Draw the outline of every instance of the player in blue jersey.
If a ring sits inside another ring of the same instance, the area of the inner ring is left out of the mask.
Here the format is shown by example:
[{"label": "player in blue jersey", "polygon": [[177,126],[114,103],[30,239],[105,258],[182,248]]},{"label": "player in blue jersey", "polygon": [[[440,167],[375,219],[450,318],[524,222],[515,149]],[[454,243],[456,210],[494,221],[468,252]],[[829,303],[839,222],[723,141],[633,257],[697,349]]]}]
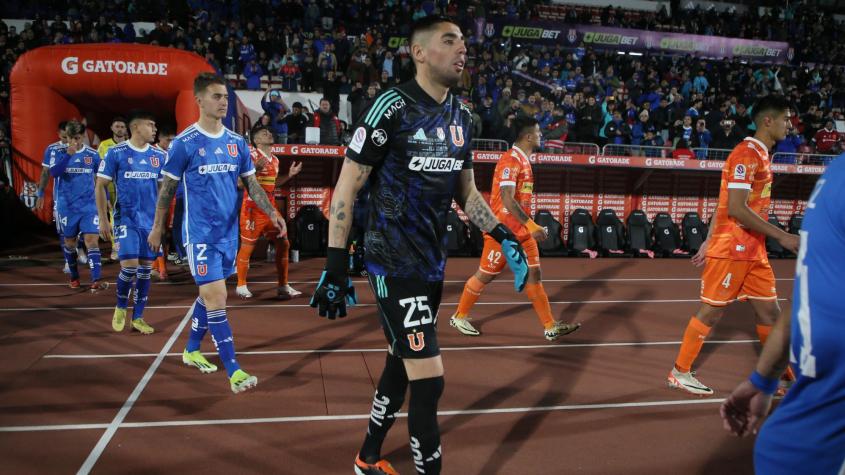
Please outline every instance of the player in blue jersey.
[{"label": "player in blue jersey", "polygon": [[754,458],[755,471],[760,474],[797,474],[842,475],[845,471],[845,336],[845,303],[841,296],[845,283],[843,251],[845,244],[845,155],[841,155],[828,168],[811,193],[800,232],[800,248],[796,265],[792,315],[786,314],[778,320],[750,378],[739,385],[723,404],[721,410],[725,428],[734,434],[744,436],[757,431],[769,412],[773,395],[778,385],[778,377],[789,362],[797,375],[797,379],[779,406],[761,429],[756,443]]},{"label": "player in blue jersey", "polygon": [[409,46],[416,66],[416,78],[386,91],[360,116],[335,188],[331,204],[327,264],[310,304],[330,319],[346,316],[347,297],[354,304],[354,290],[346,272],[348,260],[347,238],[353,219],[353,203],[364,182],[368,182],[370,197],[364,239],[364,260],[378,305],[381,324],[389,344],[385,367],[375,393],[367,435],[353,466],[356,474],[392,474],[397,472],[381,456],[382,443],[404,401],[406,391],[410,388],[408,423],[411,449],[417,473],[439,474],[443,463],[436,409],[444,387],[443,368],[436,332],[436,318],[442,294],[447,242],[446,219],[454,198],[473,222],[499,242],[515,276],[517,291],[524,287],[528,270],[524,252],[512,232],[499,222],[475,186],[471,157],[471,113],[449,89],[456,86],[463,72],[467,52],[460,28],[446,17],[428,16],[414,24]]},{"label": "player in blue jersey", "polygon": [[[117,280],[117,301],[112,320],[112,328],[119,333],[124,329],[127,310],[128,297],[134,285],[134,304],[131,329],[147,335],[155,331],[142,317],[148,298],[152,262],[158,254],[148,247],[147,239],[153,225],[160,173],[165,161],[165,152],[149,145],[155,140],[156,128],[154,118],[150,113],[138,111],[131,114],[128,123],[132,138],[108,149],[99,168],[96,192],[97,205],[100,223],[100,236],[107,241],[111,241],[113,234],[116,239],[121,270]],[[114,231],[108,220],[108,209],[107,187],[110,182],[114,183],[116,198],[114,210]]]},{"label": "player in blue jersey", "polygon": [[57,132],[59,140],[48,145],[45,149],[42,161],[42,169],[36,194],[37,198],[36,200],[35,209],[39,210],[43,209],[44,199],[44,195],[50,180],[50,161],[51,155],[54,149],[67,147],[68,142],[66,129],[67,121],[61,121],[58,125],[58,130]]},{"label": "player in blue jersey", "polygon": [[60,232],[64,239],[64,256],[69,267],[71,288],[80,288],[80,283],[77,262],[78,257],[76,248],[78,235],[82,233],[88,253],[88,263],[91,270],[91,291],[96,292],[108,288],[108,283],[100,278],[101,270],[101,257],[98,245],[99,225],[94,193],[95,173],[99,165],[100,157],[95,150],[82,144],[86,126],[72,119],[66,126],[68,141],[68,147],[55,147],[50,151],[49,168],[50,173],[55,179],[54,191],[56,207],[56,218]]},{"label": "player in blue jersey", "polygon": [[218,369],[203,357],[199,349],[206,330],[210,330],[219,355],[228,375],[232,391],[238,393],[257,385],[257,378],[243,371],[236,360],[232,332],[226,316],[226,292],[225,279],[233,273],[238,246],[238,225],[239,213],[237,180],[242,180],[251,198],[270,218],[282,237],[286,234],[285,222],[256,179],[255,170],[245,138],[225,128],[221,122],[227,111],[229,98],[223,78],[209,73],[201,73],[194,81],[194,91],[200,114],[198,122],[189,127],[173,140],[162,172],[164,176],[157,204],[153,229],[148,238],[151,249],[159,249],[170,204],[179,185],[184,187],[184,222],[182,230],[190,269],[199,290],[199,296],[192,307],[192,329],[183,357],[183,362],[205,373]]}]

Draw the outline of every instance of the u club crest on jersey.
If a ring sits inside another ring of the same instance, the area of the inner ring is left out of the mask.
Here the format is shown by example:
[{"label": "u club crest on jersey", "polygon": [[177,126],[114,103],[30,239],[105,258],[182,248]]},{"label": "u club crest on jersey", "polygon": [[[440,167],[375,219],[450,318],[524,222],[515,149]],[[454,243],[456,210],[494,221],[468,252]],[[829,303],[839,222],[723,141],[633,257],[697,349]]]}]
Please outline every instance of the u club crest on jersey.
[{"label": "u club crest on jersey", "polygon": [[159,167],[159,158],[154,156],[150,158],[151,163],[153,167]]},{"label": "u club crest on jersey", "polygon": [[233,157],[234,158],[238,156],[238,152],[237,145],[235,144],[227,144],[227,149],[229,156]]},{"label": "u club crest on jersey", "polygon": [[92,163],[92,158],[89,156],[85,156],[84,159],[84,163],[87,165],[91,165]]},{"label": "u club crest on jersey", "polygon": [[452,141],[455,146],[460,147],[464,146],[464,138],[462,128],[458,126],[454,125],[450,125],[449,129]]}]

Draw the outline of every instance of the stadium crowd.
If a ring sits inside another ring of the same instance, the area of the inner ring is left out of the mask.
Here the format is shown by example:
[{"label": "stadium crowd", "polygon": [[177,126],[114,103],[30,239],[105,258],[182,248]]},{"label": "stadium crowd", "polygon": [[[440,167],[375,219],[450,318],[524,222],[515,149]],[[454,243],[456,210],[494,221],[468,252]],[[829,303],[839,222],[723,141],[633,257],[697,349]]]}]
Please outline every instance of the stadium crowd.
[{"label": "stadium crowd", "polygon": [[[475,17],[534,20],[546,6],[536,2],[471,1],[459,7],[457,2],[427,0],[406,2],[359,0],[334,4],[330,1],[276,0],[231,2],[195,0],[183,3],[72,1],[11,5],[13,17],[34,19],[20,31],[0,23],[0,99],[4,124],[8,115],[9,73],[18,55],[41,45],[92,42],[141,42],[191,50],[206,58],[217,70],[250,89],[265,89],[262,77],[271,77],[271,87],[286,91],[319,92],[329,103],[312,112],[283,101],[280,94],[269,92],[262,104],[267,114],[259,120],[270,125],[279,141],[303,142],[305,125],[320,126],[322,144],[342,143],[346,122],[337,119],[341,94],[348,94],[353,120],[382,90],[413,76],[408,48],[395,39],[407,36],[410,21],[440,11],[457,19],[468,36],[468,61],[458,93],[470,103],[475,117],[475,138],[512,138],[507,130],[519,114],[539,119],[548,148],[567,142],[694,149],[699,158],[723,158],[707,149],[730,149],[751,130],[748,106],[758,97],[772,92],[785,94],[793,104],[793,131],[777,148],[776,152],[835,154],[842,149],[842,134],[835,129],[836,121],[845,119],[845,75],[843,51],[818,46],[835,44],[845,30],[821,9],[799,3],[760,16],[753,7],[745,13],[696,8],[671,16],[665,11],[642,13],[610,7],[599,9],[558,5],[565,22],[788,41],[801,63],[786,65],[748,64],[738,60],[702,60],[689,56],[633,56],[584,48],[568,49],[473,37]],[[155,28],[142,34],[132,27],[132,21],[151,21]],[[643,148],[642,154],[666,152]],[[629,147],[618,147],[617,153],[628,153]]]}]

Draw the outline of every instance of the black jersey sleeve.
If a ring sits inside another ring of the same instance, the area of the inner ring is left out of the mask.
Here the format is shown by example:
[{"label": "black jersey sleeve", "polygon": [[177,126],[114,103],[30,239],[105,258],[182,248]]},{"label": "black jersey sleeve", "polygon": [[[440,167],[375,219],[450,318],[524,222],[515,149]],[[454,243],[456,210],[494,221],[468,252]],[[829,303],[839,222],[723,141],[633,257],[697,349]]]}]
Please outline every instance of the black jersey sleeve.
[{"label": "black jersey sleeve", "polygon": [[356,162],[367,165],[374,166],[378,164],[383,160],[389,149],[389,144],[393,137],[395,126],[398,122],[397,118],[406,104],[403,95],[393,89],[389,89],[376,99],[374,103],[364,111],[354,129],[352,138],[346,152],[346,157]]},{"label": "black jersey sleeve", "polygon": [[464,143],[460,153],[461,153],[460,159],[463,160],[462,170],[471,169],[473,168],[472,155],[472,146],[471,144],[473,139],[472,132],[473,128],[472,121],[472,115],[468,107],[463,104],[460,104],[462,124],[461,126],[464,137]]}]

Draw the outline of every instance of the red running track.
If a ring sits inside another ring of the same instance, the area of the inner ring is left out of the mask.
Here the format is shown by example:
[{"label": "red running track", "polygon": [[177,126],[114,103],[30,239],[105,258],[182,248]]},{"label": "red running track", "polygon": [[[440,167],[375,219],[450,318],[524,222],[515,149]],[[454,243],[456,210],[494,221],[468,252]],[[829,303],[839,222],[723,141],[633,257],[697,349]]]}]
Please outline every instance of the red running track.
[{"label": "red running track", "polygon": [[[223,372],[206,376],[183,366],[179,357],[187,336],[184,314],[197,293],[187,273],[170,265],[173,282],[153,284],[145,319],[158,330],[153,336],[112,332],[110,325],[114,293],[93,294],[67,289],[57,261],[36,266],[9,260],[0,262],[0,347],[4,363],[0,368],[0,449],[6,473],[70,473],[91,468],[93,473],[335,473],[348,474],[365,431],[373,392],[383,364],[385,344],[367,284],[357,284],[363,304],[345,319],[332,322],[318,318],[303,298],[277,303],[270,264],[255,263],[251,273],[254,300],[243,302],[231,295],[229,313],[242,365],[261,380],[254,391],[234,396]],[[513,292],[512,283],[502,280],[489,285],[472,315],[483,336],[473,338],[460,335],[446,323],[477,260],[450,259],[440,318],[440,338],[446,370],[446,390],[440,404],[446,474],[646,473],[752,473],[752,439],[734,439],[722,431],[717,404],[753,367],[758,348],[750,306],[734,304],[697,361],[698,376],[717,391],[711,399],[689,397],[664,385],[687,320],[697,307],[698,271],[687,260],[577,259],[543,259],[545,286],[556,318],[583,323],[581,330],[552,344],[543,339],[540,323],[524,297]],[[399,420],[386,441],[384,453],[402,474],[413,473],[405,418]],[[292,285],[310,295],[323,260],[315,259],[291,265]],[[794,262],[773,262],[781,297],[790,297]],[[105,266],[105,276],[113,282],[117,265]],[[213,352],[210,341],[202,349]]]}]

